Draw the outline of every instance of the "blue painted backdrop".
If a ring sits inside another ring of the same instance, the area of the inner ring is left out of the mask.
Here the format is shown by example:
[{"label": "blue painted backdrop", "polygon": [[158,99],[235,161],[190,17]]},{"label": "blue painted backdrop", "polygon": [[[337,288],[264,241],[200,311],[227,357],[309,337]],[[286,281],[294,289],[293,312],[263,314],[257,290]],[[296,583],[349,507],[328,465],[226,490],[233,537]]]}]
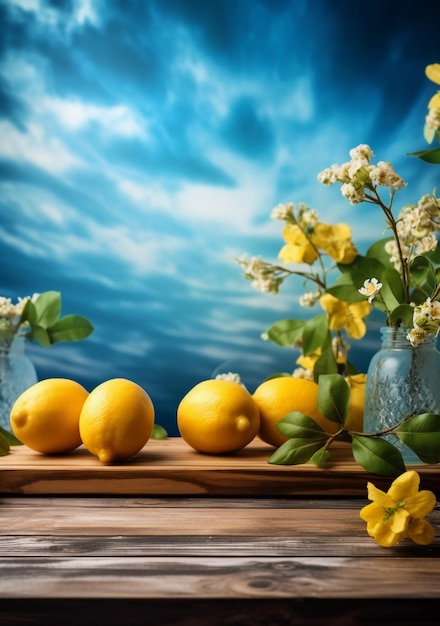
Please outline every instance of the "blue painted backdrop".
[{"label": "blue painted backdrop", "polygon": [[[40,378],[64,376],[76,379],[90,389],[107,378],[122,376],[138,382],[149,392],[156,407],[157,421],[176,434],[175,413],[179,401],[193,385],[219,371],[239,371],[251,390],[271,371],[294,367],[294,353],[262,341],[259,334],[279,318],[305,314],[296,304],[301,285],[287,282],[279,296],[258,294],[242,277],[233,257],[246,253],[274,260],[282,244],[279,223],[269,219],[270,209],[281,201],[304,202],[317,209],[325,222],[349,221],[361,251],[382,232],[383,218],[370,206],[350,207],[337,190],[319,186],[315,175],[326,166],[348,160],[348,150],[361,142],[370,144],[379,160],[390,160],[409,184],[400,201],[413,202],[437,185],[439,170],[405,155],[425,147],[422,130],[427,101],[436,89],[424,76],[424,65],[440,61],[440,4],[427,0],[332,0],[52,0],[0,0],[0,215],[1,295],[15,297],[52,289],[63,292],[63,312],[86,315],[96,327],[92,337],[77,344],[59,344],[49,349],[28,346]],[[372,331],[362,343],[352,348],[359,367],[365,369],[378,340]]]}]

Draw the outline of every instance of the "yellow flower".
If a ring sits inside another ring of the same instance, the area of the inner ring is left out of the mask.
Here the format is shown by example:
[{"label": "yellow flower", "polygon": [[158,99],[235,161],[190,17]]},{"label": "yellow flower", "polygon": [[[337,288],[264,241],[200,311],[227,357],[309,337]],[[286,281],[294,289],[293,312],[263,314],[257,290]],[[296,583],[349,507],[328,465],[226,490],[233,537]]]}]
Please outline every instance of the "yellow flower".
[{"label": "yellow flower", "polygon": [[428,545],[433,541],[435,534],[432,525],[424,519],[433,509],[436,503],[435,493],[427,490],[419,491],[420,477],[416,471],[407,471],[394,480],[387,493],[377,488],[371,483],[367,483],[368,493],[368,499],[373,502],[365,506],[360,512],[360,518],[367,522],[367,532],[381,547],[392,547],[400,540],[408,538],[420,545]]},{"label": "yellow flower", "polygon": [[440,66],[440,65],[439,63],[431,64],[425,68],[425,73],[428,79],[437,84],[440,84]]},{"label": "yellow flower", "polygon": [[313,371],[316,362],[322,353],[321,348],[319,348],[314,352],[307,356],[302,355],[296,359],[296,363],[303,368],[307,370]]},{"label": "yellow flower", "polygon": [[371,311],[371,305],[366,301],[355,303],[351,303],[340,300],[330,294],[325,294],[320,299],[320,303],[322,307],[327,313],[329,317],[329,330],[337,330],[346,329],[349,336],[355,339],[360,339],[366,334],[366,326],[363,320]]},{"label": "yellow flower", "polygon": [[300,227],[295,224],[287,224],[283,230],[283,238],[287,243],[280,251],[278,257],[286,263],[306,263],[310,265],[318,258],[318,253]]},{"label": "yellow flower", "polygon": [[351,239],[352,232],[348,224],[341,223],[334,226],[329,224],[317,223],[312,234],[312,240],[316,248],[324,250],[335,262],[347,264],[351,263],[357,255],[357,251]]}]

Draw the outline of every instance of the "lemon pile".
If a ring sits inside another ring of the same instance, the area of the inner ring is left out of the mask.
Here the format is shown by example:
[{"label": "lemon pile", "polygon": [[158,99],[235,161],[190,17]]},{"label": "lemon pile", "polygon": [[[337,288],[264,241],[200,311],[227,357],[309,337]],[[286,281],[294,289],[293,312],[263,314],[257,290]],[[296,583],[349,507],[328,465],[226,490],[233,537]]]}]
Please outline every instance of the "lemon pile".
[{"label": "lemon pile", "polygon": [[[144,389],[132,381],[122,378],[116,378],[103,382],[90,392],[72,379],[54,378],[39,381],[21,394],[11,409],[10,422],[15,437],[30,448],[44,454],[61,454],[69,452],[82,445],[104,465],[132,457],[142,449],[151,437],[154,428],[155,410],[151,398]],[[257,437],[265,443],[278,447],[288,439],[277,430],[277,422],[287,414],[294,411],[301,412],[313,419],[329,434],[334,434],[340,426],[322,416],[317,407],[318,383],[285,375],[263,381],[252,394],[240,383],[224,379],[209,379],[196,384],[182,399],[177,408],[177,426],[182,439],[196,451],[209,454],[225,454],[235,452],[245,447]],[[347,379],[351,391],[347,429],[362,432],[365,397],[366,374],[360,374]]]},{"label": "lemon pile", "polygon": [[154,424],[154,407],[150,397],[139,385],[126,379],[117,378],[106,381],[90,392],[73,380],[60,378],[52,378],[38,382],[23,392],[17,399],[11,409],[10,420],[12,431],[21,442],[33,450],[46,454],[62,454],[72,451],[83,443],[87,450],[97,457],[104,464],[129,458],[141,450],[150,438]]}]

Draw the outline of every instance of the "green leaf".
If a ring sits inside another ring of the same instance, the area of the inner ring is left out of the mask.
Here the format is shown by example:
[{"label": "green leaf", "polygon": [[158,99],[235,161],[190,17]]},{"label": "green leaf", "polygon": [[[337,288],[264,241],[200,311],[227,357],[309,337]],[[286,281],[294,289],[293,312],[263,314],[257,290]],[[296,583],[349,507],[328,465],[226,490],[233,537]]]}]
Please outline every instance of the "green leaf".
[{"label": "green leaf", "polygon": [[426,463],[440,463],[440,415],[431,413],[425,413],[410,418],[401,423],[393,432],[406,445],[413,450],[422,461]]},{"label": "green leaf", "polygon": [[2,435],[7,441],[9,445],[22,445],[22,442],[17,439],[12,433],[6,430],[0,426],[0,435]]},{"label": "green leaf", "polygon": [[10,447],[8,442],[5,436],[1,433],[0,434],[0,456],[4,456],[10,453]]},{"label": "green leaf", "polygon": [[28,300],[22,312],[20,319],[20,324],[24,322],[28,321],[31,326],[35,325],[37,322],[37,313],[34,304],[31,300]]},{"label": "green leaf", "polygon": [[440,148],[434,148],[436,149],[418,151],[413,153],[408,153],[408,156],[411,156],[419,158],[424,161],[430,163],[436,164],[440,163]]},{"label": "green leaf", "polygon": [[159,440],[165,439],[169,436],[165,428],[160,425],[155,423],[153,426],[153,428],[151,436],[152,439]]},{"label": "green leaf", "polygon": [[412,327],[413,323],[413,319],[414,309],[411,305],[399,305],[394,309],[390,315],[390,321],[394,324],[398,325],[398,322],[401,321],[402,326],[408,328]]},{"label": "green leaf", "polygon": [[331,454],[329,450],[324,446],[316,452],[310,459],[310,462],[317,466],[317,467],[321,467],[328,463],[329,462],[331,458]]},{"label": "green leaf", "polygon": [[318,392],[317,405],[319,410],[325,417],[333,422],[343,425],[345,423],[348,413],[348,407],[350,396],[350,390],[347,383],[341,375],[337,374],[325,374],[320,376],[318,383]]},{"label": "green leaf", "polygon": [[268,338],[273,342],[281,346],[288,347],[292,347],[302,335],[303,329],[306,321],[293,319],[285,319],[278,321],[271,326],[266,333]]},{"label": "green leaf", "polygon": [[314,367],[313,372],[315,381],[318,382],[320,376],[324,374],[338,374],[338,366],[333,349],[332,349],[331,345],[323,349],[321,354],[316,361]]},{"label": "green leaf", "polygon": [[321,439],[326,440],[327,436],[319,424],[309,417],[300,412],[293,411],[282,417],[277,423],[277,429],[285,436],[291,438],[301,438],[303,439],[320,437]]},{"label": "green leaf", "polygon": [[322,447],[323,443],[321,438],[315,440],[311,439],[296,439],[290,439],[279,447],[269,459],[269,463],[273,464],[288,465],[293,465],[305,463]]},{"label": "green leaf", "polygon": [[352,447],[353,455],[357,463],[364,468],[367,472],[394,477],[399,475],[404,472],[406,468],[399,450],[388,441],[379,437],[368,437],[360,435],[353,435],[352,440]]},{"label": "green leaf", "polygon": [[57,321],[48,329],[51,343],[54,343],[64,341],[78,341],[88,337],[92,333],[94,329],[91,323],[86,319],[77,315],[67,315]]},{"label": "green leaf", "polygon": [[384,303],[387,310],[391,312],[403,302],[405,301],[405,291],[401,275],[395,268],[389,268],[384,270],[380,276],[380,280],[382,283],[382,287],[380,291],[380,295]]},{"label": "green leaf", "polygon": [[61,309],[61,296],[60,292],[53,291],[49,291],[41,294],[37,299],[34,304],[37,318],[36,319],[38,325],[46,329],[53,325],[60,317]]},{"label": "green leaf", "polygon": [[37,325],[34,326],[29,334],[29,339],[33,340],[38,342],[45,347],[50,347],[52,343],[48,332],[46,329]]},{"label": "green leaf", "polygon": [[328,321],[326,313],[314,317],[307,321],[305,324],[302,335],[302,349],[305,356],[312,354],[324,344],[328,336]]},{"label": "green leaf", "polygon": [[[370,246],[367,252],[367,257],[374,263],[377,270],[377,274],[373,274],[369,277],[376,277],[378,278],[387,267],[394,267],[391,263],[390,256],[385,247],[388,242],[393,240],[393,237],[388,237],[383,239],[382,239],[375,242]],[[382,269],[378,268],[380,263],[382,265]]]},{"label": "green leaf", "polygon": [[359,279],[356,285],[353,283],[354,277],[349,277],[341,276],[346,282],[342,280],[338,283],[339,278],[333,286],[328,288],[325,292],[343,301],[352,303],[357,302],[361,302],[365,300],[365,296],[359,292],[359,288],[362,287],[364,280]]},{"label": "green leaf", "polygon": [[435,265],[425,256],[417,256],[410,265],[411,286],[423,292],[425,297],[433,292],[436,287]]}]

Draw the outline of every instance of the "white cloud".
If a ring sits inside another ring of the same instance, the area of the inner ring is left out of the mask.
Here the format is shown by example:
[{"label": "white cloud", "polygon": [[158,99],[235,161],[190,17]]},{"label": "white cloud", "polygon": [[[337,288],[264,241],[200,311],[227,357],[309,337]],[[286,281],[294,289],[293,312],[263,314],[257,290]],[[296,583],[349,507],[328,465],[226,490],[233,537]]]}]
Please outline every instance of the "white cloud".
[{"label": "white cloud", "polygon": [[73,4],[72,11],[67,20],[64,12],[54,7],[47,6],[47,2],[40,0],[9,0],[10,7],[20,9],[29,13],[33,13],[37,21],[42,25],[52,28],[70,31],[89,23],[95,26],[99,26],[99,18],[98,9],[101,5],[100,0],[76,0]]},{"label": "white cloud", "polygon": [[0,135],[2,139],[0,146],[0,157],[19,162],[26,162],[54,174],[60,174],[80,164],[78,158],[64,146],[58,138],[48,135],[46,131],[41,125],[34,123],[29,124],[25,131],[20,131],[8,121],[0,121]]},{"label": "white cloud", "polygon": [[108,134],[118,135],[128,137],[145,136],[144,124],[138,118],[135,112],[124,104],[120,104],[109,107],[99,106],[76,100],[65,100],[58,98],[50,98],[46,97],[43,101],[40,106],[43,111],[55,115],[61,123],[64,126],[70,130],[78,130],[83,128],[92,123],[98,124],[104,128]]}]

